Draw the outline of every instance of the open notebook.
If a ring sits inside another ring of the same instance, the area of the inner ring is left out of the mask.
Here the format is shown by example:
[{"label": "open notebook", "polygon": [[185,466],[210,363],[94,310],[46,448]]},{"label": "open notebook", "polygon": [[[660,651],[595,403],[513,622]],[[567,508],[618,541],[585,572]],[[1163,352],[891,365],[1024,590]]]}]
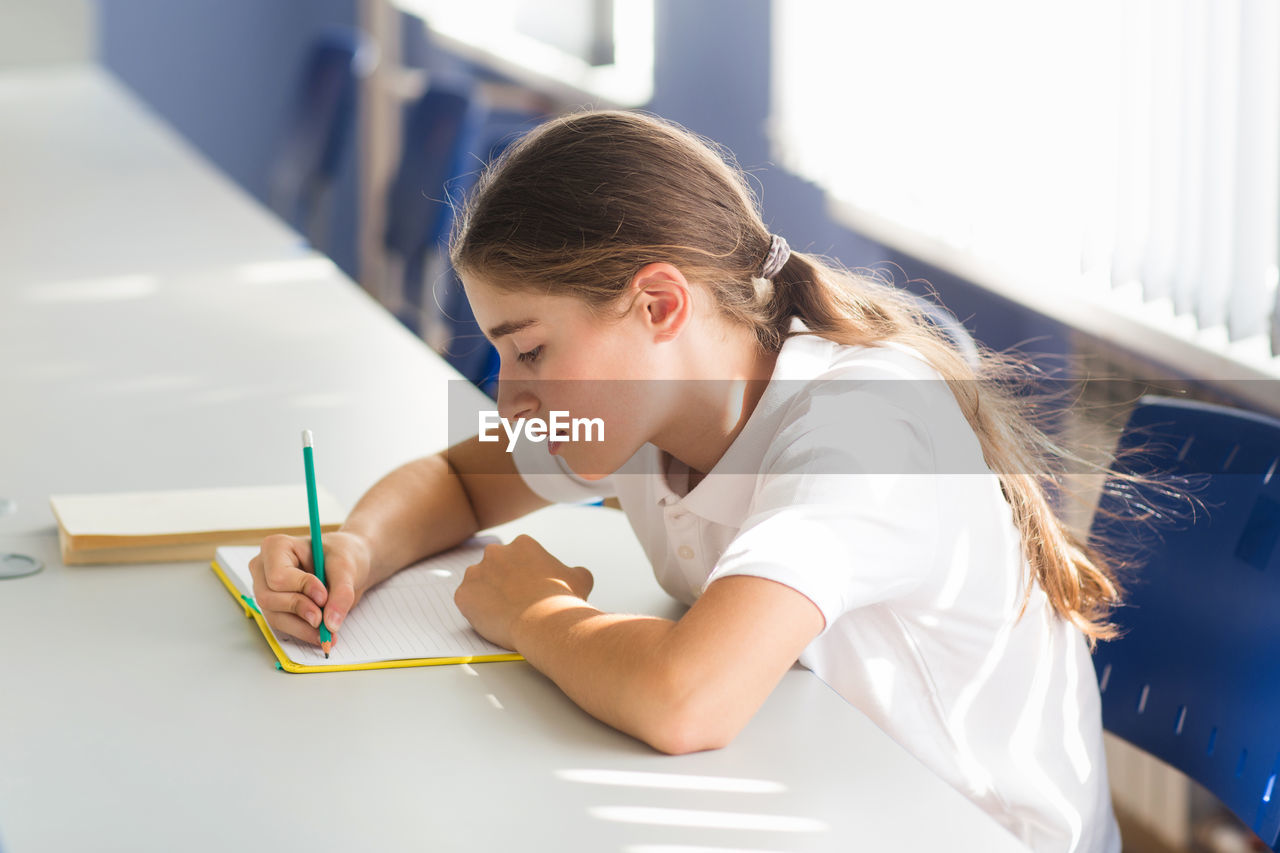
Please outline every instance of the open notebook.
[{"label": "open notebook", "polygon": [[212,566],[215,573],[259,627],[278,659],[277,667],[292,672],[318,672],[523,659],[518,655],[482,639],[470,626],[454,604],[453,595],[467,567],[481,560],[484,543],[478,539],[405,569],[368,591],[342,624],[328,660],[318,647],[273,632],[253,601],[253,583],[248,563],[260,550],[255,546],[226,546],[218,548]]}]

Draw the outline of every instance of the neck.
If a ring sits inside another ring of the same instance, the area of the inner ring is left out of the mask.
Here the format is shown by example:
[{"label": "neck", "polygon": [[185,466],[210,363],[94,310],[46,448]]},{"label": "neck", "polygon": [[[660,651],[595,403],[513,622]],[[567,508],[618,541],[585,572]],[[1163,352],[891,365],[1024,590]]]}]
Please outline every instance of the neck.
[{"label": "neck", "polygon": [[704,336],[683,354],[680,373],[669,416],[652,440],[654,444],[691,468],[691,486],[712,469],[744,428],[769,382],[776,360],[776,353],[762,353],[750,330],[731,328]]}]

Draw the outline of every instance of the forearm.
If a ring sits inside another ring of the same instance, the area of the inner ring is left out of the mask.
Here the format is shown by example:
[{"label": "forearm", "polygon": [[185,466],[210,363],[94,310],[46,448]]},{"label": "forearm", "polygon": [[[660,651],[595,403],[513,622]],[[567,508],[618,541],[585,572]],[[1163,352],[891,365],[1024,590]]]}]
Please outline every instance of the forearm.
[{"label": "forearm", "polygon": [[574,702],[596,718],[667,753],[681,753],[722,746],[728,740],[707,725],[708,717],[702,712],[708,685],[698,685],[673,645],[677,623],[665,619],[602,613],[575,596],[566,595],[542,600],[512,628],[517,648],[530,664],[554,681]]},{"label": "forearm", "polygon": [[438,454],[405,464],[382,478],[362,496],[341,529],[363,536],[370,546],[370,586],[388,577],[400,569],[427,556],[454,546],[478,531],[479,525],[459,478],[450,468],[443,455]]},{"label": "forearm", "polygon": [[519,536],[509,544],[487,546],[481,561],[470,567],[455,594],[455,603],[482,636],[519,652],[586,711],[606,723],[670,754],[723,747],[743,728],[811,640],[824,628],[823,614],[811,600],[786,585],[754,576],[733,576],[714,581],[678,622],[650,617],[605,614],[586,603],[595,583],[588,569],[562,564],[531,537]]}]

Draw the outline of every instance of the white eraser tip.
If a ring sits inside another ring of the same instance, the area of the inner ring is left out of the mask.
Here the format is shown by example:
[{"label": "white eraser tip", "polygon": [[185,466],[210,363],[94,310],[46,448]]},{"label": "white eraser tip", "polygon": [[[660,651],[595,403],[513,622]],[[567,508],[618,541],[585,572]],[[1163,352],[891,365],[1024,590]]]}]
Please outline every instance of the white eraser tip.
[{"label": "white eraser tip", "polygon": [[312,431],[308,429],[302,432],[303,447],[313,447],[313,440]]}]

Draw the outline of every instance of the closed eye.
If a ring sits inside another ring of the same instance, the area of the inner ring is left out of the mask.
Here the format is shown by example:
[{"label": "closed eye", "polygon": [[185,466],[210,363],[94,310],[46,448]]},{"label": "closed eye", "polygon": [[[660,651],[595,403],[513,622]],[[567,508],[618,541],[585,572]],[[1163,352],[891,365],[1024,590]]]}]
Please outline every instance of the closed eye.
[{"label": "closed eye", "polygon": [[543,347],[540,345],[526,352],[517,353],[517,360],[523,363],[531,364],[537,361]]}]

